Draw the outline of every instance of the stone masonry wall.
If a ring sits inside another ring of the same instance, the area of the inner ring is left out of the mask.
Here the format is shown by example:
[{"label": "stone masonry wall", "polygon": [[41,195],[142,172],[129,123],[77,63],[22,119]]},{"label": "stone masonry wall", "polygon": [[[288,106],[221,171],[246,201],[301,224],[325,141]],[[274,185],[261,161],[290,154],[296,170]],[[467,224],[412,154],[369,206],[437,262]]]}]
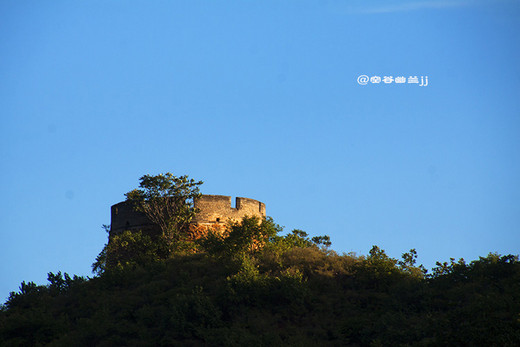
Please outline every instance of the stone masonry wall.
[{"label": "stone masonry wall", "polygon": [[245,216],[256,216],[260,218],[265,218],[266,214],[265,204],[256,200],[247,198],[239,197],[236,198],[236,208],[231,207],[231,196],[213,195],[202,195],[200,199],[195,200],[194,206],[200,210],[196,215],[195,222],[200,224],[217,223],[225,223],[230,219],[236,221],[240,221]]},{"label": "stone masonry wall", "polygon": [[146,215],[142,212],[135,211],[133,205],[127,201],[123,201],[111,207],[111,226],[110,235],[118,234],[125,230],[135,231],[140,230],[147,231],[155,228],[154,224],[150,222]]},{"label": "stone masonry wall", "polygon": [[[197,214],[193,223],[203,225],[219,223],[217,224],[224,224],[229,220],[239,221],[245,216],[256,216],[260,218],[265,218],[266,214],[265,204],[253,199],[238,197],[236,199],[236,207],[231,207],[231,197],[219,195],[203,195],[194,201],[194,206],[200,210]],[[144,213],[135,211],[131,203],[124,201],[111,206],[111,226],[110,235],[115,235],[120,233],[125,230],[138,231],[136,230],[151,231],[157,231],[157,226],[150,222]]]}]

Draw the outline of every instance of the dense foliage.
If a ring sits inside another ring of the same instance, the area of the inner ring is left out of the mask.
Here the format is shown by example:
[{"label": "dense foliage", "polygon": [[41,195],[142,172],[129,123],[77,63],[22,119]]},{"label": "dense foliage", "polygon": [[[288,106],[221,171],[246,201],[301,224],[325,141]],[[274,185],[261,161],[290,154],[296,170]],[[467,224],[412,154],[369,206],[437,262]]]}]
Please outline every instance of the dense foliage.
[{"label": "dense foliage", "polygon": [[194,200],[201,196],[199,188],[203,182],[191,179],[186,175],[178,177],[168,172],[168,173],[156,175],[145,175],[140,178],[139,188],[131,191],[125,194],[127,201],[131,202],[136,210],[145,213],[149,220],[160,228],[161,234],[156,241],[162,243],[169,253],[175,252],[182,248],[185,243],[185,237],[189,230],[190,223],[197,212],[194,206]]},{"label": "dense foliage", "polygon": [[520,342],[520,263],[517,256],[492,254],[469,263],[462,260],[439,263],[430,276],[425,274],[424,268],[415,265],[416,252],[412,250],[397,261],[375,245],[367,256],[348,254],[339,255],[327,249],[330,242],[327,237],[310,238],[300,229],[281,237],[281,228],[269,219],[261,222],[253,218],[246,218],[243,222],[230,225],[227,237],[211,232],[205,237],[197,240],[197,253],[182,253],[162,260],[155,256],[153,243],[141,234],[125,235],[129,244],[128,253],[121,252],[119,265],[106,268],[96,277],[88,279],[59,273],[49,273],[49,284],[44,286],[23,282],[19,291],[12,293],[0,312],[0,340],[4,346],[117,346],[227,345],[274,346],[278,345],[323,346],[517,346]]},{"label": "dense foliage", "polygon": [[329,249],[329,236],[310,237],[299,229],[282,236],[282,228],[271,219],[245,218],[240,222],[212,226],[188,225],[194,215],[193,200],[199,195],[198,186],[202,183],[169,174],[142,177],[140,188],[126,195],[162,229],[159,235],[126,231],[112,236],[93,264],[94,278],[72,277],[61,272],[48,274],[49,285],[22,282],[18,292],[12,292],[0,309],[0,346],[243,346],[520,346],[520,263],[518,256],[491,254],[469,263],[463,260],[438,263],[430,276],[421,265],[416,266],[417,252],[413,249],[403,254],[400,260],[389,257],[383,250],[374,245],[367,256],[339,255]]}]

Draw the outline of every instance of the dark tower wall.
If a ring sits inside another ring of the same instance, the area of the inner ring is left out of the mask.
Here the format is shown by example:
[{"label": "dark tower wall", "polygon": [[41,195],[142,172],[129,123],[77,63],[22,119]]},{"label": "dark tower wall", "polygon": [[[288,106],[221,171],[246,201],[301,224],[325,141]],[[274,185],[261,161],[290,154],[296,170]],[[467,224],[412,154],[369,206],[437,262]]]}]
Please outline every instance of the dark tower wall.
[{"label": "dark tower wall", "polygon": [[143,230],[148,230],[157,229],[156,225],[151,222],[143,212],[139,212],[134,210],[133,204],[126,201],[111,206],[111,224],[110,235],[116,235],[126,230],[134,231]]}]

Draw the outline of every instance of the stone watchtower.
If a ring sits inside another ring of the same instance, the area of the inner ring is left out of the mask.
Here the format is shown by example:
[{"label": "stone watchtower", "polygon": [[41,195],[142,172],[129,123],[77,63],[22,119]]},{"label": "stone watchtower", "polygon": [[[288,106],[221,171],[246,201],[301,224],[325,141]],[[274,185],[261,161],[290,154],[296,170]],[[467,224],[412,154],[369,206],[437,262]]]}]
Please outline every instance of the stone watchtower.
[{"label": "stone watchtower", "polygon": [[[193,224],[204,225],[220,224],[223,225],[230,220],[235,221],[239,221],[245,216],[255,216],[262,219],[266,217],[266,211],[265,204],[256,200],[248,198],[237,197],[235,201],[235,207],[231,207],[231,196],[215,195],[203,195],[194,201],[194,205],[199,211],[196,215]],[[141,230],[145,232],[152,232],[157,231],[157,226],[150,221],[144,213],[135,211],[131,203],[124,201],[111,206],[111,225],[110,236],[118,234],[125,230],[135,231]]]}]

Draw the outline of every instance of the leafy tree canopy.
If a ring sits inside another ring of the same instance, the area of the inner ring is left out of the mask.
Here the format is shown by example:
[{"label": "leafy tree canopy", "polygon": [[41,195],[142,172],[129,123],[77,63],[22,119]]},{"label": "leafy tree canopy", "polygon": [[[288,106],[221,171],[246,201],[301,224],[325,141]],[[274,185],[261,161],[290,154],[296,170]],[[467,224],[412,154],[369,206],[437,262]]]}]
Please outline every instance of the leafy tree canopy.
[{"label": "leafy tree canopy", "polygon": [[139,188],[131,191],[125,194],[127,200],[133,203],[136,210],[144,212],[151,221],[160,227],[163,235],[170,243],[179,240],[183,232],[185,233],[189,228],[189,224],[195,216],[194,199],[200,197],[199,187],[204,182],[191,179],[186,175],[178,177],[170,173],[155,175],[145,175],[140,178]]},{"label": "leafy tree canopy", "polygon": [[[149,220],[160,228],[160,235],[150,235],[141,231],[137,232],[124,231],[123,233],[111,236],[109,241],[97,257],[92,267],[94,273],[100,274],[110,269],[119,269],[127,267],[133,267],[149,262],[167,259],[172,256],[186,251],[191,252],[195,246],[189,236],[189,227],[197,211],[194,207],[194,200],[201,196],[199,188],[204,182],[191,179],[186,175],[178,177],[170,173],[155,175],[145,175],[140,178],[139,188],[125,194],[127,201],[132,203],[135,210],[145,213]],[[104,225],[104,229],[109,232],[110,226]]]}]

